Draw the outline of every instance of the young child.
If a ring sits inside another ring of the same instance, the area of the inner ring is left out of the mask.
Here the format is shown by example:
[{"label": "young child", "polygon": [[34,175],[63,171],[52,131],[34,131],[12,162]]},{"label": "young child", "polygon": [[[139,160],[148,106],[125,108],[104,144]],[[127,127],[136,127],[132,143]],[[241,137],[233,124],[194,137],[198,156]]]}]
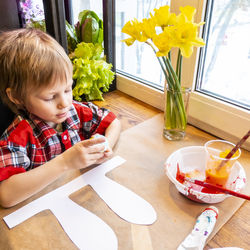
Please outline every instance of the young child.
[{"label": "young child", "polygon": [[[80,103],[72,100],[72,64],[62,47],[51,37],[40,30],[23,29],[0,33],[0,95],[4,104],[8,105],[17,115],[15,119],[0,138],[0,205],[4,207],[10,207],[26,199],[39,191],[60,177],[64,173],[69,170],[85,168],[93,164],[100,164],[112,155],[112,148],[118,139],[120,131],[120,123],[113,113],[103,108],[99,108],[91,103]],[[97,134],[106,135],[102,138],[90,139],[92,135]],[[108,149],[103,153],[105,137],[109,144]]]}]

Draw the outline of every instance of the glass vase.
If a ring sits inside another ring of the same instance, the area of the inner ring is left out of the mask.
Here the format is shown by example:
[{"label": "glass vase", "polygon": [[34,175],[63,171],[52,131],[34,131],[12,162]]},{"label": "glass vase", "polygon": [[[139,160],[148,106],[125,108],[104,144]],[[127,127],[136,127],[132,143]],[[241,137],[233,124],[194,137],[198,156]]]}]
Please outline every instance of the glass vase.
[{"label": "glass vase", "polygon": [[185,133],[187,124],[187,115],[189,99],[191,91],[191,89],[190,88],[182,87],[178,90],[168,89],[170,88],[166,87],[165,92],[165,99],[164,122],[164,126],[163,133],[164,137],[168,139],[168,140],[175,141],[181,140],[185,137]]}]

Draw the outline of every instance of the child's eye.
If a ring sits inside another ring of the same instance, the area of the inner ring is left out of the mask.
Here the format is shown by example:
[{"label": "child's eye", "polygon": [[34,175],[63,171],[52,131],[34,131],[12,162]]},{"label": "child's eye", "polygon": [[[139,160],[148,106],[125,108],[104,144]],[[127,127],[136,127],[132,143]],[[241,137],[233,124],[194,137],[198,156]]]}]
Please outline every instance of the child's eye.
[{"label": "child's eye", "polygon": [[45,98],[44,101],[51,101],[56,97],[54,96],[53,96],[49,98]]},{"label": "child's eye", "polygon": [[68,93],[72,91],[71,87],[70,89],[66,89],[65,92],[66,93]]}]

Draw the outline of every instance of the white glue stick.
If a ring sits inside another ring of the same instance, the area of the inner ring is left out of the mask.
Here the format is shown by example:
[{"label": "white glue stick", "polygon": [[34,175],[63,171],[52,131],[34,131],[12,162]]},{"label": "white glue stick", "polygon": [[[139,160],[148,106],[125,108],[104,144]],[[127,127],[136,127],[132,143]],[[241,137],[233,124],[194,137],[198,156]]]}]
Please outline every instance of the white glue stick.
[{"label": "white glue stick", "polygon": [[203,250],[205,244],[208,237],[211,233],[215,225],[218,215],[218,210],[215,206],[210,206],[203,211],[201,215],[197,218],[196,223],[192,231],[179,246],[177,250]]},{"label": "white glue stick", "polygon": [[99,138],[103,138],[101,137],[105,138],[105,142],[101,143],[100,144],[100,145],[104,145],[105,146],[104,150],[100,151],[103,152],[104,152],[108,149],[109,145],[107,138],[105,136],[98,134],[94,134],[91,138],[91,139],[95,138],[95,139]]}]

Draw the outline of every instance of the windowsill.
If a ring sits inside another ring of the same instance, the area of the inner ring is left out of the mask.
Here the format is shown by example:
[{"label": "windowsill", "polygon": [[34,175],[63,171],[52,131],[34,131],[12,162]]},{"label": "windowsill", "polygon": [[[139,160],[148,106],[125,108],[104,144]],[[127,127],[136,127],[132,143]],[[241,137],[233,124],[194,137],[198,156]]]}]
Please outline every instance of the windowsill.
[{"label": "windowsill", "polygon": [[163,111],[164,109],[164,97],[163,92],[154,88],[148,86],[139,82],[134,81],[129,78],[119,74],[117,74],[117,89],[129,95],[146,103],[150,105]]},{"label": "windowsill", "polygon": [[[188,121],[189,123],[221,138],[236,143],[246,134],[250,127],[249,111],[239,108],[232,105],[215,99],[200,93],[196,92],[192,92],[190,99],[189,108],[189,116]],[[246,141],[242,146],[244,148],[250,151],[250,142]]]}]

